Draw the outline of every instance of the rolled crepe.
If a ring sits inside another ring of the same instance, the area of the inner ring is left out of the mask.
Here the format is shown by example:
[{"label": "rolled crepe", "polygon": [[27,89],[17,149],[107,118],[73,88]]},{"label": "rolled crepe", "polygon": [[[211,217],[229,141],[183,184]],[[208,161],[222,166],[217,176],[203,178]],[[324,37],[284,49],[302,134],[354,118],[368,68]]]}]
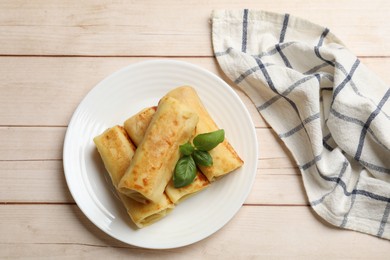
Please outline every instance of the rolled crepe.
[{"label": "rolled crepe", "polygon": [[155,107],[149,107],[142,110],[128,119],[124,122],[124,127],[126,131],[130,138],[137,147],[139,146],[143,138],[152,118],[156,111],[157,107],[153,106]]},{"label": "rolled crepe", "polygon": [[145,203],[149,200],[155,202],[160,201],[166,186],[171,178],[175,166],[180,156],[179,145],[187,142],[193,134],[198,121],[198,116],[195,111],[184,104],[173,98],[167,97],[160,100],[157,110],[150,123],[143,139],[136,151],[129,167],[119,184],[119,191],[128,196],[140,202]]},{"label": "rolled crepe", "polygon": [[[223,142],[209,152],[213,159],[213,166],[201,166],[199,167],[203,174],[207,177],[210,182],[214,181],[218,178],[221,177],[243,165],[243,162],[226,138]],[[174,89],[166,94],[167,97],[172,97],[186,104],[195,110],[199,116],[199,121],[196,127],[195,136],[199,134],[206,133],[218,130],[218,127],[211,117],[201,101],[195,90],[189,86],[183,86]]]},{"label": "rolled crepe", "polygon": [[162,194],[160,201],[156,203],[149,201],[144,204],[134,200],[128,197],[123,194],[118,192],[119,197],[122,201],[128,213],[132,220],[136,225],[137,227],[141,228],[152,224],[156,222],[164,217],[172,211],[174,207],[174,205],[169,199],[166,194]]},{"label": "rolled crepe", "polygon": [[135,152],[136,148],[133,143],[129,139],[129,137],[123,127],[119,126],[115,126],[104,131],[101,135],[94,137],[94,142],[102,159],[106,169],[110,176],[112,183],[116,187],[129,166]]},{"label": "rolled crepe", "polygon": [[[175,188],[172,179],[168,184],[165,190],[165,193],[174,204],[178,204],[185,199],[209,186],[209,182],[205,176],[199,171],[197,171],[197,175],[192,183],[184,187],[180,188]],[[124,126],[131,139],[135,142],[134,140],[142,140],[145,134],[147,128],[152,118],[155,113],[156,107],[150,107],[144,109],[138,113],[126,120]]]},{"label": "rolled crepe", "polygon": [[[129,166],[135,151],[135,147],[131,142],[125,130],[120,126],[115,126],[110,128],[100,135],[94,138],[94,142],[100,154],[106,169],[110,177],[114,187],[117,188],[119,182]],[[173,204],[164,193],[163,195],[158,203],[154,203],[150,202],[145,204],[135,201],[118,192],[119,197],[126,209],[128,214],[137,227],[141,228],[157,221],[170,212],[174,208]]]},{"label": "rolled crepe", "polygon": [[165,190],[165,192],[171,201],[175,204],[177,204],[183,201],[193,195],[194,195],[204,189],[210,185],[210,183],[208,180],[201,172],[197,171],[197,175],[192,183],[186,186],[179,188],[175,188],[172,180],[169,182]]}]

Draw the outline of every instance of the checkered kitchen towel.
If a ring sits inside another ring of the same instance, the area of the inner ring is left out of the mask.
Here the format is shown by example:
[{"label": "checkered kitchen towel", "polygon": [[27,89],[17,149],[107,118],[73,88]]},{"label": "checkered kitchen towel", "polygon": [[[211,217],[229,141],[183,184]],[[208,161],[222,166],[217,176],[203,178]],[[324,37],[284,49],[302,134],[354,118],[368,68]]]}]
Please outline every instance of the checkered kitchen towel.
[{"label": "checkered kitchen towel", "polygon": [[369,70],[327,29],[287,14],[283,15],[260,11],[245,10],[239,11],[218,10],[212,13],[212,36],[215,55],[223,71],[233,81],[251,98],[259,111],[291,151],[302,174],[305,188],[312,208],[323,218],[334,225],[390,239],[390,116],[389,87]]}]

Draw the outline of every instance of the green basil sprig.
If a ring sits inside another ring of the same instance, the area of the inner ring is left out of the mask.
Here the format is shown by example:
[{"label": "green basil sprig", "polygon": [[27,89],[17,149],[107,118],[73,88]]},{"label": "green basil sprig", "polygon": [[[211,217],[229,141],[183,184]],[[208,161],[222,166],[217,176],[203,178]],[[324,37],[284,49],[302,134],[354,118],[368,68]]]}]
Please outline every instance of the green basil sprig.
[{"label": "green basil sprig", "polygon": [[197,149],[203,151],[209,151],[216,147],[219,143],[223,142],[224,138],[224,131],[225,130],[221,129],[216,131],[197,135],[193,140],[193,143],[196,148]]},{"label": "green basil sprig", "polygon": [[192,155],[192,156],[194,160],[197,165],[208,166],[212,166],[213,162],[213,160],[211,156],[207,151],[195,150]]},{"label": "green basil sprig", "polygon": [[173,175],[173,179],[174,185],[176,188],[183,187],[191,183],[192,183],[196,176],[196,165],[192,157],[188,155],[183,157],[177,162],[177,163],[175,167],[175,174]]},{"label": "green basil sprig", "polygon": [[189,142],[184,144],[179,147],[180,153],[186,156],[187,156],[191,155],[194,151],[194,148]]},{"label": "green basil sprig", "polygon": [[196,165],[201,166],[213,166],[213,160],[211,156],[208,152],[213,149],[219,144],[224,141],[224,136],[225,134],[223,129],[221,129],[216,131],[197,135],[193,140],[193,146],[189,142],[179,146],[180,153],[184,156],[180,158],[175,167],[173,178],[174,187],[178,188],[186,186],[192,183],[196,176]]}]

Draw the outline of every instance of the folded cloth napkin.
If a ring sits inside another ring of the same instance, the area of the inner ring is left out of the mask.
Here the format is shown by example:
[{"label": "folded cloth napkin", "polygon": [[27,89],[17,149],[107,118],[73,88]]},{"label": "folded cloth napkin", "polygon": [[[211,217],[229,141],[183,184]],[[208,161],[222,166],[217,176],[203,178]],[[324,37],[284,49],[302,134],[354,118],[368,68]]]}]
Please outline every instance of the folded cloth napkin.
[{"label": "folded cloth napkin", "polygon": [[215,55],[219,64],[228,77],[251,98],[258,110],[290,150],[302,174],[305,189],[311,206],[322,218],[334,225],[390,239],[390,101],[390,88],[370,71],[327,29],[296,17],[246,9],[238,11],[215,10],[212,14],[212,38]]}]

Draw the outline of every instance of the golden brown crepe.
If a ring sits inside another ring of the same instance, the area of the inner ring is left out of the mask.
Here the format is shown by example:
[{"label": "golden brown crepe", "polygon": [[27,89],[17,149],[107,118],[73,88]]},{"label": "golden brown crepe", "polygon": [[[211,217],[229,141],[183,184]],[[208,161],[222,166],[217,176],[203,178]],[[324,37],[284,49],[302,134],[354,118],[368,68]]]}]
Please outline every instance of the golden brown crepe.
[{"label": "golden brown crepe", "polygon": [[119,192],[118,194],[124,205],[126,209],[133,222],[140,228],[150,225],[156,222],[164,217],[168,214],[174,209],[174,205],[169,199],[165,193],[161,196],[161,200],[157,203],[149,201],[144,204],[134,200]]},{"label": "golden brown crepe", "polygon": [[124,127],[130,138],[137,147],[139,146],[143,138],[152,118],[156,111],[157,107],[153,106],[154,107],[149,107],[142,110],[128,119],[124,122]]},{"label": "golden brown crepe", "polygon": [[130,164],[130,162],[135,152],[136,148],[129,138],[126,132],[123,127],[119,126],[115,126],[104,131],[101,135],[94,137],[94,142],[100,154],[106,169],[110,175],[113,185],[116,186],[119,182]]},{"label": "golden brown crepe", "polygon": [[208,180],[201,172],[197,171],[197,175],[192,183],[186,186],[179,188],[175,188],[172,180],[169,182],[165,190],[165,192],[171,201],[175,204],[177,204],[181,202],[191,196],[204,189],[210,185],[210,183]]},{"label": "golden brown crepe", "polygon": [[149,200],[155,202],[160,201],[166,186],[171,178],[175,166],[180,156],[179,145],[185,143],[192,137],[195,127],[198,122],[198,116],[195,111],[184,104],[173,98],[165,97],[160,100],[157,110],[150,123],[143,139],[136,151],[132,161],[128,169],[118,185],[120,192],[140,202],[145,203]]},{"label": "golden brown crepe", "polygon": [[[156,107],[150,107],[142,110],[138,113],[126,120],[124,125],[125,129],[137,147],[138,145],[135,140],[142,140],[144,136],[148,126],[156,110]],[[192,183],[185,187],[179,188],[175,188],[173,184],[172,179],[168,184],[165,190],[166,194],[173,203],[177,204],[182,201],[186,198],[202,190],[207,187],[210,183],[207,179],[201,172],[197,171],[197,176]]]},{"label": "golden brown crepe", "polygon": [[[199,167],[203,174],[207,177],[210,182],[214,181],[218,178],[238,168],[243,165],[243,161],[237,154],[226,138],[223,142],[209,152],[213,159],[213,166],[201,166]],[[199,134],[206,133],[218,130],[218,127],[211,117],[201,101],[195,90],[189,86],[183,86],[174,89],[166,94],[167,97],[172,97],[186,104],[195,110],[199,116],[199,121],[196,127],[196,131],[195,136]]]},{"label": "golden brown crepe", "polygon": [[[131,142],[123,127],[119,126],[115,126],[110,128],[100,135],[94,138],[94,141],[113,184],[116,189],[119,182],[129,166],[135,151],[135,147]],[[135,224],[140,228],[153,223],[157,221],[163,217],[173,209],[174,205],[164,193],[161,197],[161,200],[157,203],[142,204],[129,198],[118,192],[119,197],[126,208],[129,215]]]}]

